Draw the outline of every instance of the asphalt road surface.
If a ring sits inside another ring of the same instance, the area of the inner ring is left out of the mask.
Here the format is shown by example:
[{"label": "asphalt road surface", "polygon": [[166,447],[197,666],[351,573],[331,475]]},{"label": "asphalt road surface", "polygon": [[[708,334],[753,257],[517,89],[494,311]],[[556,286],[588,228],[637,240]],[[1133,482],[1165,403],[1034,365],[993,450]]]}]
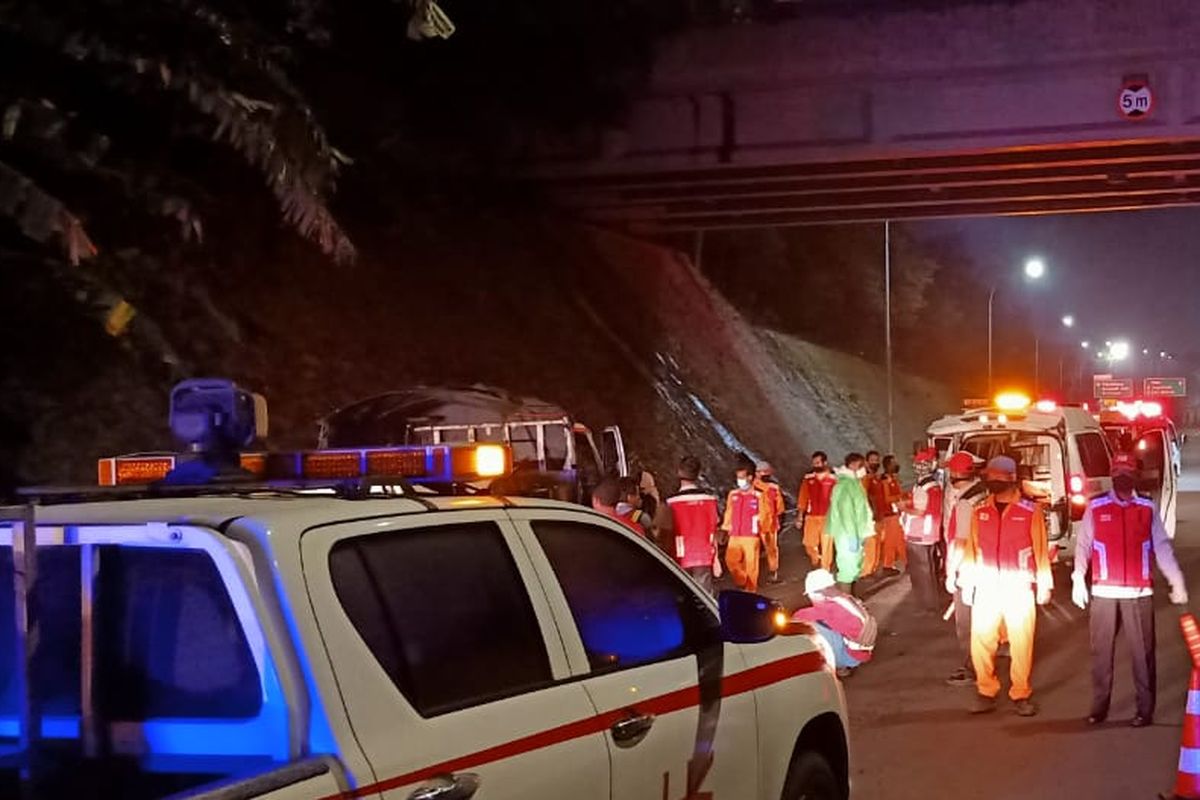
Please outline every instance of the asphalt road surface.
[{"label": "asphalt road surface", "polygon": [[[1069,574],[1058,569],[1053,601],[1039,613],[1033,683],[1041,714],[1030,719],[1016,716],[1007,697],[1007,658],[997,666],[1004,687],[998,712],[970,717],[965,709],[975,689],[950,687],[943,682],[959,662],[951,622],[918,614],[911,601],[907,577],[887,578],[865,588],[866,599],[881,624],[874,660],[845,682],[851,718],[852,796],[857,800],[925,800],[931,798],[1054,800],[1129,800],[1155,797],[1174,786],[1190,666],[1178,624],[1182,608],[1167,603],[1165,582],[1157,575],[1156,620],[1158,643],[1158,707],[1154,726],[1134,730],[1127,725],[1134,713],[1132,683],[1124,641],[1118,637],[1115,686],[1109,721],[1095,730],[1084,725],[1090,702],[1087,614],[1071,604]],[[1180,497],[1176,552],[1188,580],[1193,608],[1200,608],[1200,444],[1185,448],[1183,493]],[[801,604],[803,573],[808,565],[794,531],[784,541],[782,584],[762,587],[791,607]]]}]

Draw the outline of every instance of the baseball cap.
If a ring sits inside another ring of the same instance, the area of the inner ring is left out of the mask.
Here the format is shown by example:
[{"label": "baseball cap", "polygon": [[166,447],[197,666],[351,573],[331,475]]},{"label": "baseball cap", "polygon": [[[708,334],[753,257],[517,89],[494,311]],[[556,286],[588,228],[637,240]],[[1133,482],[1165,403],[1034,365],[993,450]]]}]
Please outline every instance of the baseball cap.
[{"label": "baseball cap", "polygon": [[1135,474],[1139,471],[1136,457],[1131,454],[1122,452],[1114,455],[1111,462],[1111,467],[1110,474],[1114,476],[1118,474]]},{"label": "baseball cap", "polygon": [[815,592],[819,592],[832,587],[836,585],[836,580],[830,571],[823,569],[814,569],[807,574],[805,580],[805,594],[809,595]]},{"label": "baseball cap", "polygon": [[914,463],[931,462],[935,462],[937,459],[937,451],[933,448],[925,448],[925,449],[918,451],[913,458]]},{"label": "baseball cap", "polygon": [[985,472],[990,476],[995,476],[1003,478],[1015,478],[1017,469],[1015,460],[1008,456],[995,456],[988,463]]},{"label": "baseball cap", "polygon": [[968,474],[974,471],[976,464],[976,459],[971,453],[964,451],[958,451],[951,456],[946,462],[946,466],[951,474]]}]

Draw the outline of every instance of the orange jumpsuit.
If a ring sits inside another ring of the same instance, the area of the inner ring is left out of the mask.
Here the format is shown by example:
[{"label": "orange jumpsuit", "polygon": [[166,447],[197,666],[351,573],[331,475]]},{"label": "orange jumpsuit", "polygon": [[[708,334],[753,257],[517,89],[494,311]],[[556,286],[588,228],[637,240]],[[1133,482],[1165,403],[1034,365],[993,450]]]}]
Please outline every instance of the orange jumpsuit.
[{"label": "orange jumpsuit", "polygon": [[764,494],[751,487],[746,489],[734,489],[728,495],[722,529],[728,532],[729,538],[726,553],[726,565],[736,588],[754,593],[758,586],[760,539],[768,518],[767,503]]},{"label": "orange jumpsuit", "polygon": [[880,565],[882,550],[882,537],[878,534],[882,533],[882,507],[884,492],[882,479],[875,475],[869,474],[862,479],[863,488],[866,492],[874,520],[876,535],[863,541],[864,553],[864,558],[860,577],[866,577],[876,572]]},{"label": "orange jumpsuit", "polygon": [[831,568],[834,556],[833,538],[825,532],[825,518],[828,513],[831,495],[837,480],[832,472],[809,472],[800,484],[797,500],[797,513],[803,515],[803,542],[813,567],[819,566],[827,571]]},{"label": "orange jumpsuit", "polygon": [[764,519],[762,534],[762,543],[766,552],[768,569],[772,572],[779,570],[779,551],[778,538],[785,506],[782,490],[778,484],[768,481],[756,480],[753,487],[763,495]]},{"label": "orange jumpsuit", "polygon": [[902,565],[906,562],[906,546],[903,528],[897,511],[898,505],[903,500],[903,490],[899,480],[893,473],[882,479],[884,506],[884,516],[878,527],[878,537],[881,541],[882,553],[882,563],[885,568],[892,568],[898,563]]},{"label": "orange jumpsuit", "polygon": [[1007,504],[1001,512],[993,495],[973,511],[969,538],[964,545],[960,577],[964,595],[972,597],[971,638],[971,655],[976,674],[978,694],[993,698],[999,693],[1000,683],[995,673],[995,656],[1003,631],[1007,634],[1011,658],[1009,695],[1014,701],[1030,697],[1037,603],[1048,599],[1053,583],[1044,517],[1038,504],[1026,499]]}]

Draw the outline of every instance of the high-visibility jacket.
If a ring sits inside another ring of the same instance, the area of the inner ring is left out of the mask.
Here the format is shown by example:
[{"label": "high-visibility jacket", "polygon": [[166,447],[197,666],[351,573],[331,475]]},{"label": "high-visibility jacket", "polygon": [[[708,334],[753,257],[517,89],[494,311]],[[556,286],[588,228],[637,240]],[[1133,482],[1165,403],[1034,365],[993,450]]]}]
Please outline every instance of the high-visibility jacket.
[{"label": "high-visibility jacket", "polygon": [[714,537],[719,521],[717,497],[697,487],[681,489],[679,493],[666,499],[670,511],[675,542],[675,559],[684,568],[711,566],[714,559]]},{"label": "high-visibility jacket", "polygon": [[830,471],[808,473],[801,482],[798,494],[797,503],[798,513],[814,517],[826,517],[829,511],[830,500],[833,489],[837,482],[836,476]]},{"label": "high-visibility jacket", "polygon": [[912,493],[911,507],[904,515],[904,528],[906,540],[921,545],[930,545],[937,544],[941,538],[943,502],[942,488],[934,477],[929,476],[914,486]]},{"label": "high-visibility jacket", "polygon": [[762,493],[752,487],[745,489],[734,489],[728,494],[722,528],[732,537],[759,537],[766,528],[768,517],[767,504]]},{"label": "high-visibility jacket", "polygon": [[1153,545],[1151,533],[1156,511],[1152,502],[1139,498],[1123,505],[1116,502],[1110,494],[1090,502],[1087,512],[1091,517],[1093,537],[1091,563],[1093,585],[1145,590],[1152,588]]},{"label": "high-visibility jacket", "polygon": [[756,480],[753,487],[763,495],[764,507],[764,533],[778,533],[780,525],[785,506],[782,490],[778,484],[770,481]]},{"label": "high-visibility jacket", "polygon": [[1001,513],[993,494],[974,510],[970,535],[964,550],[964,579],[977,589],[991,586],[1004,588],[1027,587],[1036,584],[1039,589],[1050,591],[1053,585],[1045,521],[1039,505],[1025,498],[1008,504]]},{"label": "high-visibility jacket", "polygon": [[861,600],[841,591],[829,590],[814,598],[811,606],[796,611],[792,617],[793,621],[820,623],[842,635],[848,650],[860,662],[870,660],[877,637],[877,623]]}]

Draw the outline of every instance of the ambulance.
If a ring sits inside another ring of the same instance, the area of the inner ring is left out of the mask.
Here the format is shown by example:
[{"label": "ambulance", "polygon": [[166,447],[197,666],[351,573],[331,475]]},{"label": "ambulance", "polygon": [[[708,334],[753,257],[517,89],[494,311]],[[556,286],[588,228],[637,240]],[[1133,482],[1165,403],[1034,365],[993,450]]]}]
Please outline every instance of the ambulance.
[{"label": "ambulance", "polygon": [[985,462],[998,455],[1008,455],[1016,460],[1024,492],[1044,503],[1052,557],[1070,560],[1074,557],[1074,537],[1090,499],[1111,490],[1110,449],[1100,424],[1090,411],[1080,406],[1062,405],[1050,400],[1033,401],[1020,392],[1005,392],[997,396],[991,405],[971,409],[936,420],[927,430],[929,442],[947,456],[965,450]]},{"label": "ambulance", "polygon": [[493,496],[455,490],[511,469],[512,449],[497,443],[438,444],[285,452],[253,450],[265,423],[265,403],[225,380],[186,381],[172,393],[171,424],[180,452],[101,458],[98,487],[29,489],[0,526],[0,701],[0,796],[95,798],[377,798],[391,800],[646,800],[711,797],[732,800],[846,800],[851,788],[846,704],[829,645],[770,598],[730,591],[714,599],[647,539],[591,509],[548,499]]},{"label": "ambulance", "polygon": [[1156,401],[1120,401],[1099,413],[1099,421],[1113,450],[1127,452],[1135,456],[1140,464],[1137,491],[1155,502],[1168,535],[1174,539],[1177,523],[1177,505],[1178,485],[1181,469],[1181,442],[1173,422],[1163,412],[1162,405]]}]

